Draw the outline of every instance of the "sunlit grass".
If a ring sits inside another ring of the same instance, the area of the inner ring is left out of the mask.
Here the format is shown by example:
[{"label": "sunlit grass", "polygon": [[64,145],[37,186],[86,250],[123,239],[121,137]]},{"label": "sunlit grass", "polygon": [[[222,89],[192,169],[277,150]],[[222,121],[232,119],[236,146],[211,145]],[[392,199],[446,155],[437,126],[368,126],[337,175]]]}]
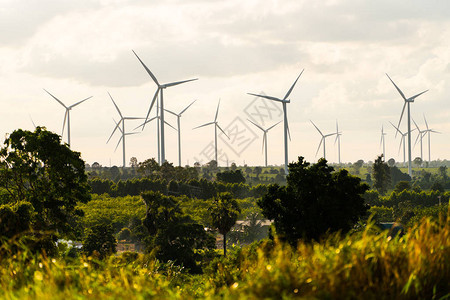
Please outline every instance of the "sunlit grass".
[{"label": "sunlit grass", "polygon": [[296,249],[280,241],[266,242],[239,250],[230,251],[228,258],[215,260],[203,275],[190,275],[172,264],[162,264],[145,255],[111,257],[103,262],[84,257],[66,261],[61,258],[49,258],[43,254],[33,255],[25,249],[13,255],[5,245],[0,260],[0,299],[146,299],[151,298],[168,299],[217,298],[223,297],[232,299],[287,298],[300,297],[326,299],[439,299],[449,294],[450,270],[450,230],[448,215],[436,223],[426,218],[402,237],[389,237],[387,232],[378,235],[370,226],[360,233],[343,237],[333,235],[318,243],[299,243]]}]

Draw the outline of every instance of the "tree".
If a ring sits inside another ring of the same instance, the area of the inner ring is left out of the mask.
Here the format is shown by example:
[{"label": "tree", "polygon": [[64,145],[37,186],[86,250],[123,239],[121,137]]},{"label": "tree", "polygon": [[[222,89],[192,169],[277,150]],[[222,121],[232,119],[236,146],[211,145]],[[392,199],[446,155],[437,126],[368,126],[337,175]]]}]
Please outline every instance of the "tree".
[{"label": "tree", "polygon": [[262,210],[263,215],[274,222],[275,229],[280,238],[284,239],[296,246],[299,239],[312,240],[318,240],[324,233],[339,231],[348,232],[362,215],[366,215],[367,207],[362,196],[368,188],[367,184],[362,183],[360,178],[351,176],[345,168],[335,173],[333,167],[327,165],[327,161],[322,158],[315,164],[311,165],[300,156],[297,162],[289,164],[289,173],[286,187],[275,184],[268,186],[268,192],[258,203]]},{"label": "tree", "polygon": [[136,157],[131,157],[130,160],[130,166],[134,169],[138,167],[138,161]]},{"label": "tree", "polygon": [[363,166],[364,162],[361,158],[360,160],[356,161],[353,165],[353,167],[355,171],[356,174],[359,174],[360,172],[361,167]]},{"label": "tree", "polygon": [[19,129],[10,134],[5,141],[5,147],[0,149],[0,187],[5,191],[4,202],[14,204],[23,201],[29,202],[32,206],[35,213],[31,225],[34,230],[43,231],[57,231],[62,234],[74,233],[73,227],[70,223],[74,216],[83,214],[75,208],[78,202],[86,202],[90,199],[89,188],[85,171],[85,163],[80,157],[80,153],[72,151],[67,144],[61,144],[60,136],[41,127],[36,127],[34,132]]},{"label": "tree", "polygon": [[220,172],[216,174],[217,180],[228,183],[245,183],[245,178],[240,170],[235,170],[237,171],[230,171]]},{"label": "tree", "polygon": [[224,193],[220,193],[217,197],[213,198],[210,208],[211,216],[211,222],[213,227],[217,229],[219,233],[223,235],[223,240],[224,256],[226,256],[226,235],[231,229],[235,224],[240,212],[239,206],[236,200],[232,197],[231,193],[228,192]]},{"label": "tree", "polygon": [[373,177],[374,183],[373,185],[376,190],[381,194],[385,194],[389,186],[391,181],[390,172],[389,166],[384,162],[383,161],[383,155],[379,155],[381,156],[378,156],[373,165]]},{"label": "tree", "polygon": [[231,164],[231,169],[232,171],[236,171],[237,167],[236,163],[234,162],[232,163]]},{"label": "tree", "polygon": [[399,181],[396,185],[394,191],[398,193],[402,192],[404,190],[409,190],[411,189],[411,185],[409,181]]},{"label": "tree", "polygon": [[254,168],[253,171],[256,175],[256,178],[259,178],[259,176],[262,172],[262,168],[258,166]]},{"label": "tree", "polygon": [[154,250],[157,258],[163,261],[171,260],[180,265],[183,265],[195,272],[198,268],[196,261],[199,256],[198,250],[214,248],[214,238],[204,230],[203,226],[193,221],[190,217],[183,213],[176,198],[164,195],[157,192],[150,191],[140,194],[146,206],[146,216],[142,224],[147,228],[149,235],[146,240],[149,250]]},{"label": "tree", "polygon": [[93,255],[94,251],[98,252],[99,258],[102,259],[116,252],[117,241],[114,236],[113,228],[111,224],[99,224],[86,229],[84,238],[82,243],[83,245],[83,251],[88,255]]},{"label": "tree", "polygon": [[414,164],[418,167],[420,167],[421,166],[423,161],[422,158],[418,157],[416,157],[413,161]]},{"label": "tree", "polygon": [[395,159],[392,158],[387,161],[389,162],[387,162],[389,167],[394,167],[395,165]]}]

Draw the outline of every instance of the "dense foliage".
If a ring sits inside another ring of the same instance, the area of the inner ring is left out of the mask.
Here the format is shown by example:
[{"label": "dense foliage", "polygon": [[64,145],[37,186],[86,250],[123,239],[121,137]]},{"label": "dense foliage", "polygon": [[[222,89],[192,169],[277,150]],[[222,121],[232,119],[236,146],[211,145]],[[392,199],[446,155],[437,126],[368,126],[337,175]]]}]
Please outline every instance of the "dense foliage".
[{"label": "dense foliage", "polygon": [[[259,243],[246,248],[232,250],[226,259],[213,260],[203,275],[186,275],[181,268],[170,263],[162,264],[148,256],[125,253],[102,262],[82,257],[69,262],[63,259],[31,254],[25,249],[18,256],[0,256],[0,289],[4,298],[11,299],[103,299],[107,298],[126,299],[144,299],[148,298],[171,299],[217,298],[234,299],[290,298],[327,299],[444,299],[449,296],[450,262],[450,222],[435,223],[425,219],[416,227],[411,229],[401,238],[390,239],[386,233],[374,233],[373,227],[368,227],[362,234],[342,237],[332,236],[319,243],[301,243],[295,248],[279,241]],[[4,245],[2,250],[7,251],[13,245]]]},{"label": "dense foliage", "polygon": [[367,184],[362,184],[360,179],[352,176],[345,170],[334,172],[334,168],[327,165],[326,160],[322,159],[311,165],[300,156],[298,162],[289,164],[289,174],[287,178],[287,186],[270,185],[268,192],[258,204],[262,209],[263,214],[269,219],[274,220],[275,227],[278,234],[294,245],[301,239],[309,240],[313,239],[317,240],[327,232],[341,231],[348,232],[361,216],[365,215],[367,209],[362,196],[368,188]]}]

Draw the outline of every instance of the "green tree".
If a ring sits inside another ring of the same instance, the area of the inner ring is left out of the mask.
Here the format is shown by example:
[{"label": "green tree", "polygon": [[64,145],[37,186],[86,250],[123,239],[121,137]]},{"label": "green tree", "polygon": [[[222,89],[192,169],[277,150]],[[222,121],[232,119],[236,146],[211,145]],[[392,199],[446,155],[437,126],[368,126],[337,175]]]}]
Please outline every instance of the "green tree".
[{"label": "green tree", "polygon": [[413,161],[414,164],[418,167],[420,167],[421,166],[423,162],[422,158],[418,157],[416,157]]},{"label": "green tree", "polygon": [[147,239],[148,248],[156,253],[156,258],[165,261],[171,260],[180,265],[182,265],[195,272],[199,270],[196,262],[199,258],[198,250],[214,248],[214,238],[204,230],[203,226],[195,222],[187,215],[183,213],[177,199],[174,197],[166,196],[160,193],[151,191],[140,194],[146,206],[146,216],[143,222],[148,231],[149,235]]},{"label": "green tree", "polygon": [[229,171],[219,172],[216,174],[217,180],[228,183],[245,183],[245,178],[240,170],[235,170],[237,171]]},{"label": "green tree", "polygon": [[391,182],[390,171],[389,166],[384,162],[383,161],[383,155],[379,155],[381,156],[378,156],[373,165],[373,178],[374,182],[373,186],[380,194],[384,195],[386,192]]},{"label": "green tree", "polygon": [[360,179],[349,174],[347,170],[343,169],[335,173],[333,167],[327,165],[327,161],[323,159],[312,165],[305,161],[303,157],[299,157],[298,162],[289,164],[289,173],[286,186],[270,185],[267,194],[257,203],[262,209],[263,216],[273,221],[277,234],[295,246],[299,239],[316,240],[327,232],[341,231],[346,232],[350,230],[360,217],[366,214],[367,207],[362,196],[369,186],[362,183]]},{"label": "green tree", "polygon": [[402,192],[404,190],[409,190],[411,189],[411,185],[409,181],[399,181],[396,185],[394,191],[398,193]]},{"label": "green tree", "polygon": [[391,158],[392,159],[389,159],[387,163],[388,163],[389,167],[394,167],[395,165],[395,159]]},{"label": "green tree", "polygon": [[213,198],[210,208],[212,226],[217,229],[219,233],[223,235],[223,240],[224,256],[226,256],[226,236],[227,234],[235,224],[240,212],[239,206],[236,200],[233,198],[231,193],[225,192],[227,193],[220,193],[217,197]]},{"label": "green tree", "polygon": [[35,214],[32,220],[32,226],[33,230],[56,231],[63,234],[73,233],[74,226],[70,223],[75,215],[82,215],[81,211],[75,208],[78,202],[86,202],[90,199],[89,188],[85,171],[85,163],[80,157],[80,153],[72,151],[67,144],[61,144],[60,136],[38,126],[34,132],[19,129],[11,133],[4,142],[5,146],[0,149],[0,188],[6,192],[3,196],[3,202],[14,204],[23,201],[31,203]]},{"label": "green tree", "polygon": [[94,251],[98,252],[100,260],[116,252],[117,241],[114,236],[114,231],[112,225],[108,224],[99,224],[86,229],[84,238],[82,243],[83,245],[83,251],[88,255],[93,255]]}]

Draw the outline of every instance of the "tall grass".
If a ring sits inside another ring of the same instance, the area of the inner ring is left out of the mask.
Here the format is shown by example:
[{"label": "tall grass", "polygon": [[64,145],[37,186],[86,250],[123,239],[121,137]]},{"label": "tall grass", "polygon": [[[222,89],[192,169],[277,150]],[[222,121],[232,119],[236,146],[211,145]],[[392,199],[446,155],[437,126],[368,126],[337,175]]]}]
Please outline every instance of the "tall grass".
[{"label": "tall grass", "polygon": [[369,227],[358,235],[346,236],[333,235],[318,243],[299,243],[295,249],[280,241],[259,243],[233,252],[225,259],[215,260],[203,275],[190,275],[182,272],[181,268],[169,263],[164,265],[146,256],[141,255],[112,257],[102,262],[84,257],[68,261],[57,258],[50,258],[43,254],[34,255],[25,250],[8,254],[8,246],[3,246],[3,255],[0,259],[0,298],[5,299],[146,299],[150,298],[163,299],[219,298],[236,299],[282,298],[333,299],[441,299],[449,296],[450,268],[450,228],[448,215],[436,222],[426,219],[410,230],[402,237],[389,237],[388,233],[377,234]]}]

